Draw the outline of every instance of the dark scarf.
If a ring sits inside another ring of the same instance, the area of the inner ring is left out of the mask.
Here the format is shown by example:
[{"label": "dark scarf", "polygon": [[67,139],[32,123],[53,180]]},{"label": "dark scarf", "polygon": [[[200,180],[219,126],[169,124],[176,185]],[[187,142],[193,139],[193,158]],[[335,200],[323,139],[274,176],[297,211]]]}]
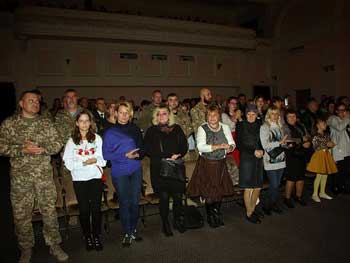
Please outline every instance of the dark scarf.
[{"label": "dark scarf", "polygon": [[170,126],[167,124],[163,125],[159,124],[158,126],[161,132],[163,132],[167,134],[171,133],[173,131],[174,127],[174,125]]}]

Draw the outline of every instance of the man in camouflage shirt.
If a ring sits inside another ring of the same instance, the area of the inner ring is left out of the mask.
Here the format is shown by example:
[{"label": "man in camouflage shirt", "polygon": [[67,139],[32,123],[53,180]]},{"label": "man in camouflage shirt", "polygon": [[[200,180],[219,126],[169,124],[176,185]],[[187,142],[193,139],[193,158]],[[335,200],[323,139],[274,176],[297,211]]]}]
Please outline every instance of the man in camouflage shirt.
[{"label": "man in camouflage shirt", "polygon": [[153,114],[154,109],[160,105],[162,101],[162,95],[160,90],[154,90],[152,94],[152,103],[145,108],[140,114],[139,118],[136,122],[136,125],[140,128],[143,133],[144,135],[146,131],[152,124]]},{"label": "man in camouflage shirt", "polygon": [[175,123],[179,125],[182,129],[187,139],[193,132],[193,130],[190,117],[188,113],[179,106],[179,101],[178,96],[174,93],[170,93],[167,97],[167,104],[170,109],[173,113],[175,118]]},{"label": "man in camouflage shirt", "polygon": [[196,106],[192,108],[190,112],[192,120],[192,124],[195,134],[197,134],[198,129],[205,121],[206,123],[206,111],[207,105],[211,103],[212,97],[211,91],[207,88],[203,88],[200,92],[200,101]]},{"label": "man in camouflage shirt", "polygon": [[58,111],[55,117],[55,124],[60,136],[61,142],[64,146],[67,142],[68,140],[71,136],[75,126],[75,118],[77,115],[79,113],[84,109],[79,106],[78,105],[78,97],[77,92],[73,89],[69,89],[65,91],[63,100],[63,104],[64,108]]},{"label": "man in camouflage shirt", "polygon": [[50,246],[50,252],[60,261],[67,261],[68,255],[60,248],[61,238],[55,205],[57,197],[56,188],[53,179],[53,173],[50,161],[50,156],[59,152],[62,146],[59,138],[58,133],[50,119],[43,117],[38,114],[40,110],[40,97],[33,91],[28,91],[23,93],[20,99],[19,104],[21,112],[13,115],[5,120],[0,127],[0,154],[6,156],[10,157],[11,169],[11,190],[10,195],[13,211],[15,228],[21,253],[20,262],[30,262],[32,251],[34,244],[34,235],[32,225],[32,215],[34,204],[34,199],[38,202],[38,206],[42,215],[43,221],[43,232],[46,244]]},{"label": "man in camouflage shirt", "polygon": [[[179,104],[179,100],[177,95],[174,93],[170,93],[167,97],[167,104],[171,111],[173,112],[176,124],[180,125],[189,143],[189,139],[193,139],[193,133],[194,133],[191,121],[191,119],[188,112],[183,109]],[[184,160],[196,160],[198,156],[199,155],[195,152],[197,151],[192,151],[189,148],[189,152],[184,156]],[[191,138],[189,137],[192,136]]]}]

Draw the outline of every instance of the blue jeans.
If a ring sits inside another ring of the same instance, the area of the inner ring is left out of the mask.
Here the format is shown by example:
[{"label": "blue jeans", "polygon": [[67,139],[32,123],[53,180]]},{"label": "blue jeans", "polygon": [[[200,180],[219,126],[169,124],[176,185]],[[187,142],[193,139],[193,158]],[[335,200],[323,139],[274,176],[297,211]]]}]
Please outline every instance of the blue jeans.
[{"label": "blue jeans", "polygon": [[278,201],[279,195],[279,188],[283,174],[284,170],[284,168],[276,170],[266,170],[266,173],[269,181],[268,198],[267,206],[270,207],[274,205]]},{"label": "blue jeans", "polygon": [[131,234],[136,228],[138,220],[139,212],[139,201],[141,192],[142,180],[142,168],[138,169],[138,170],[131,174],[114,178],[112,178],[113,184],[117,191],[118,195],[120,217],[123,230],[125,234]]}]

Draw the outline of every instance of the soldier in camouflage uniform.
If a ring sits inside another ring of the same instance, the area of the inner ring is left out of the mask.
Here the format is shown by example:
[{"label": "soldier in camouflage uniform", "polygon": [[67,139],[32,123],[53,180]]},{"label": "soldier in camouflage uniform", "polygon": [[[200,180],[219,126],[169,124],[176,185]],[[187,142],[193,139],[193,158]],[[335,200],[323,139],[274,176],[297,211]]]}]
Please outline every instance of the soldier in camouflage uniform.
[{"label": "soldier in camouflage uniform", "polygon": [[207,88],[203,88],[200,92],[200,101],[196,106],[192,108],[190,112],[192,120],[192,124],[194,131],[195,134],[197,134],[198,129],[205,121],[206,123],[206,111],[207,105],[211,103],[212,97],[211,91]]},{"label": "soldier in camouflage uniform", "polygon": [[60,261],[67,261],[68,255],[60,248],[61,239],[55,205],[57,197],[57,193],[53,179],[53,174],[50,162],[50,156],[59,152],[62,146],[56,129],[50,119],[40,116],[38,113],[40,109],[40,100],[38,95],[32,91],[27,91],[22,94],[19,103],[21,109],[20,113],[15,114],[4,121],[0,128],[0,154],[6,156],[10,156],[11,168],[11,189],[10,196],[13,209],[14,222],[17,237],[21,252],[21,257],[19,262],[30,262],[32,251],[34,244],[34,235],[32,225],[32,213],[34,205],[34,198],[38,203],[39,209],[42,215],[43,221],[43,232],[46,244],[50,246],[50,252]]},{"label": "soldier in camouflage uniform", "polygon": [[[189,114],[183,109],[179,105],[179,101],[178,96],[174,93],[170,93],[167,97],[167,104],[171,111],[173,112],[175,121],[176,124],[180,125],[187,139],[191,136],[194,132]],[[195,150],[191,152],[188,152],[184,158],[186,160],[195,160],[199,157],[198,156]]]},{"label": "soldier in camouflage uniform", "polygon": [[69,89],[65,91],[65,92],[63,100],[63,104],[64,108],[58,111],[55,117],[55,124],[60,136],[61,142],[64,146],[66,144],[68,140],[71,136],[75,126],[75,119],[76,115],[82,111],[84,109],[79,106],[78,105],[78,97],[77,92],[73,89]]},{"label": "soldier in camouflage uniform", "polygon": [[152,94],[152,103],[145,108],[140,114],[139,118],[136,122],[136,125],[140,128],[143,133],[144,134],[149,127],[152,126],[152,122],[153,114],[154,109],[160,105],[162,101],[162,95],[160,90],[154,90]]}]

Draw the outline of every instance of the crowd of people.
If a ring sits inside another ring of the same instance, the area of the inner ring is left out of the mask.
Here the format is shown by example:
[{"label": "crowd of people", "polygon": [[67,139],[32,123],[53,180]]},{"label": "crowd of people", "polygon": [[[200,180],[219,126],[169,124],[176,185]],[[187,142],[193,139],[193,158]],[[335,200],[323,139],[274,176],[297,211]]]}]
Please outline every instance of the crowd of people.
[{"label": "crowd of people", "polygon": [[[20,262],[30,262],[34,238],[31,222],[33,205],[36,199],[43,218],[43,232],[46,244],[50,246],[50,252],[60,261],[66,261],[69,257],[62,249],[55,205],[57,194],[53,180],[51,157],[61,152],[64,176],[71,176],[79,208],[79,219],[87,250],[103,250],[101,239],[101,202],[103,187],[103,170],[106,165],[111,167],[112,182],[118,194],[120,220],[123,232],[122,245],[127,248],[134,242],[143,241],[137,229],[139,205],[142,183],[142,158],[149,158],[152,189],[159,198],[159,212],[162,222],[162,231],[167,238],[174,235],[169,221],[170,197],[173,201],[173,227],[181,233],[185,232],[183,201],[184,194],[198,199],[205,204],[208,225],[213,228],[224,226],[224,218],[221,208],[223,197],[234,195],[234,186],[244,189],[245,218],[249,223],[260,224],[265,216],[283,213],[280,187],[284,176],[286,182],[283,203],[292,210],[296,204],[307,205],[307,197],[304,193],[304,179],[307,171],[315,175],[312,201],[319,203],[323,199],[332,200],[331,194],[326,192],[329,188],[333,195],[350,192],[350,136],[349,97],[343,96],[338,98],[324,97],[320,103],[314,98],[309,99],[305,108],[297,109],[280,97],[273,97],[270,101],[260,95],[249,101],[244,94],[226,99],[219,96],[214,99],[209,88],[202,88],[199,99],[185,99],[181,103],[177,94],[171,92],[165,99],[159,89],[152,92],[151,101],[142,101],[140,107],[136,107],[133,101],[121,96],[118,101],[107,101],[103,97],[91,101],[84,97],[78,99],[78,93],[73,89],[66,90],[62,99],[56,98],[51,109],[46,108],[41,93],[37,90],[26,91],[19,97],[19,109],[0,125],[0,154],[11,158],[11,196],[16,234],[21,252]],[[196,157],[196,165],[189,182],[163,176],[164,163],[180,163]],[[261,203],[259,197],[264,181],[264,173],[269,184],[267,197]],[[326,189],[328,176],[332,179]]]}]

